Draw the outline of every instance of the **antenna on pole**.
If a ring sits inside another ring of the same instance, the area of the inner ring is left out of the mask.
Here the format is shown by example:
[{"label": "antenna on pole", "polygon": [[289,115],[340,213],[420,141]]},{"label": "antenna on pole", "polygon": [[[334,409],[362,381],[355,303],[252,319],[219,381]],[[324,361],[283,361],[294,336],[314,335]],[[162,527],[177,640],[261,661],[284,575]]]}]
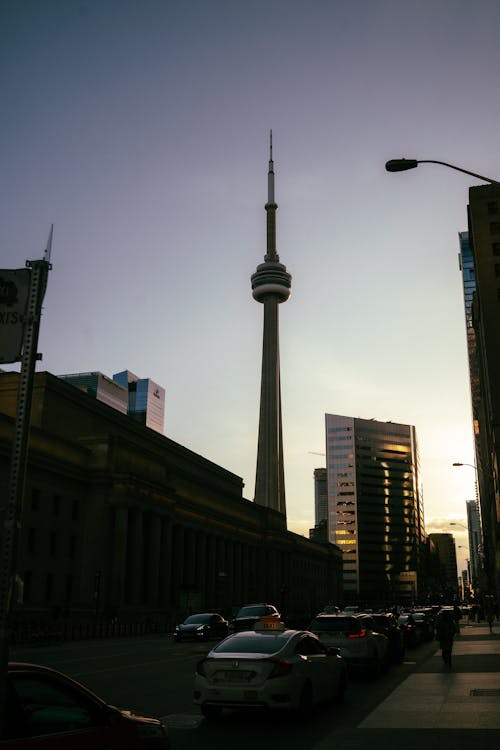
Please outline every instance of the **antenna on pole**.
[{"label": "antenna on pole", "polygon": [[53,230],[54,226],[52,222],[51,226],[48,239],[46,248],[44,254],[44,258],[42,259],[49,263],[50,263],[50,257],[52,248],[53,232]]}]

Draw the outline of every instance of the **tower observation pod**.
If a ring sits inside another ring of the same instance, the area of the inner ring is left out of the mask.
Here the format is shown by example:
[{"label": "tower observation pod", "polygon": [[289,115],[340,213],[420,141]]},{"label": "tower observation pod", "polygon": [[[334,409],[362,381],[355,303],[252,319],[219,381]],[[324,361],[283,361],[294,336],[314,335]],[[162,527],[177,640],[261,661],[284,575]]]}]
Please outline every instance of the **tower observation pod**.
[{"label": "tower observation pod", "polygon": [[279,324],[278,305],[289,298],[291,291],[291,276],[280,261],[276,248],[276,212],[278,207],[275,201],[274,166],[272,151],[272,131],[270,137],[270,153],[268,175],[268,200],[265,206],[267,217],[267,249],[263,263],[259,264],[251,279],[253,298],[264,305],[264,312],[260,411],[255,491],[254,501],[258,504],[274,509],[286,516],[283,451],[280,375],[279,348]]}]

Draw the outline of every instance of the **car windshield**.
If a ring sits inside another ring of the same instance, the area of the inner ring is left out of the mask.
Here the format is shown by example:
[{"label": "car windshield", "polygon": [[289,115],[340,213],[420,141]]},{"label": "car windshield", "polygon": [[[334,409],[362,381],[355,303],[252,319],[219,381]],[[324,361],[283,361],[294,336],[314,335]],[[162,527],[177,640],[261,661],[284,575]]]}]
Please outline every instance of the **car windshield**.
[{"label": "car windshield", "polygon": [[190,616],[185,619],[184,624],[203,624],[209,622],[211,615],[207,614],[200,614],[198,615],[194,615]]},{"label": "car windshield", "polygon": [[239,610],[237,617],[258,616],[262,616],[273,612],[267,608],[263,606],[247,606],[249,607],[244,607]]},{"label": "car windshield", "polygon": [[288,641],[289,637],[283,634],[265,633],[246,633],[236,634],[227,638],[213,649],[214,653],[265,654],[273,654],[278,652],[285,646]]},{"label": "car windshield", "polygon": [[358,633],[361,628],[360,624],[355,618],[333,617],[327,617],[323,618],[317,618],[311,623],[310,630],[314,632],[327,631],[354,633]]}]

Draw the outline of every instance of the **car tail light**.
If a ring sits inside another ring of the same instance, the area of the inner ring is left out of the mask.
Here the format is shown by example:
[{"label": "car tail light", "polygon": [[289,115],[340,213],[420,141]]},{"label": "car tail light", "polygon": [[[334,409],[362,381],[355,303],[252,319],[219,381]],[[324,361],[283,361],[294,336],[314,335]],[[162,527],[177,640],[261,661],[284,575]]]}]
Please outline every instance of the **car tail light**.
[{"label": "car tail light", "polygon": [[362,629],[359,633],[350,633],[348,634],[348,638],[352,639],[363,638],[366,636],[367,631],[366,629]]},{"label": "car tail light", "polygon": [[272,659],[268,660],[272,663],[272,670],[268,678],[282,677],[290,673],[292,669],[292,664],[286,661],[278,659]]}]

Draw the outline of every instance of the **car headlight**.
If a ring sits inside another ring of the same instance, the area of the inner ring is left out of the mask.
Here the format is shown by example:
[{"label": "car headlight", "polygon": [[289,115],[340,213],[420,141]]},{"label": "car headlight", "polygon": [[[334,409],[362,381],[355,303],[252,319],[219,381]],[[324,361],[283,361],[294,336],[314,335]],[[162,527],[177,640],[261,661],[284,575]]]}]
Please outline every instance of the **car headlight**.
[{"label": "car headlight", "polygon": [[159,724],[146,722],[141,722],[136,725],[136,735],[140,738],[146,738],[163,737],[167,736],[167,731],[163,724]]}]

